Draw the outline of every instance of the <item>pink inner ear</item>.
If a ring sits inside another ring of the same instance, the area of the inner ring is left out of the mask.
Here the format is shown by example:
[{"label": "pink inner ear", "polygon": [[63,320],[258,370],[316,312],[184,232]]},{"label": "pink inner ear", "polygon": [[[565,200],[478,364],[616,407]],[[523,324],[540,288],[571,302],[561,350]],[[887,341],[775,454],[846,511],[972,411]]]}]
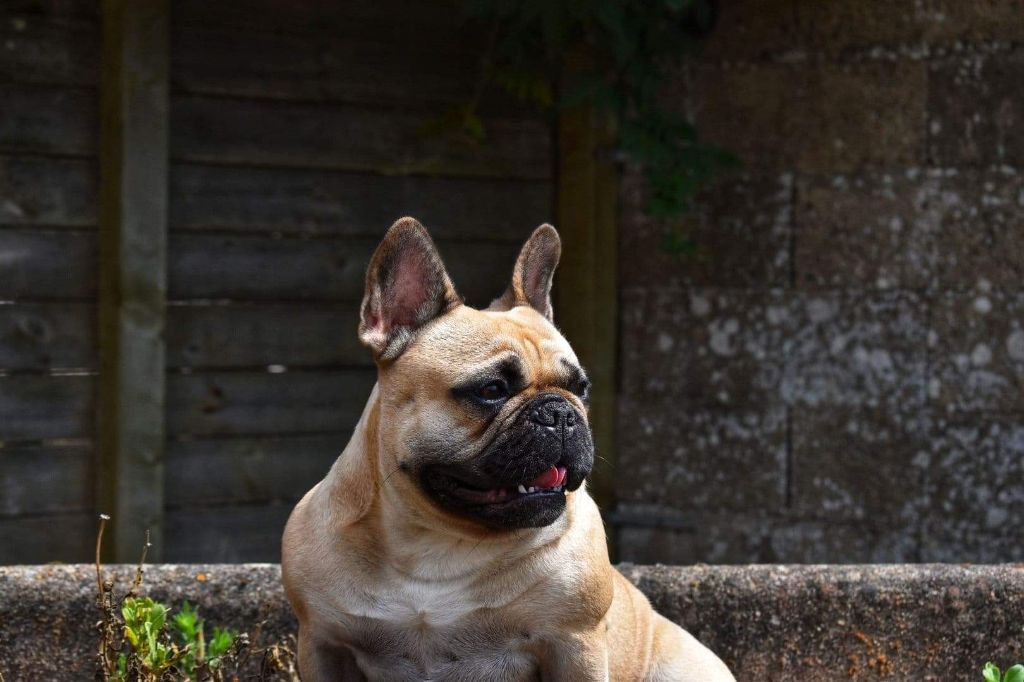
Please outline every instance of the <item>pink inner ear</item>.
[{"label": "pink inner ear", "polygon": [[397,270],[390,294],[388,306],[391,312],[393,327],[414,325],[417,321],[417,314],[422,306],[428,294],[427,287],[428,266],[423,254],[416,253],[408,255],[404,258]]},{"label": "pink inner ear", "polygon": [[526,296],[532,306],[538,309],[543,309],[547,303],[547,286],[548,272],[547,268],[535,265],[526,269],[524,287]]}]

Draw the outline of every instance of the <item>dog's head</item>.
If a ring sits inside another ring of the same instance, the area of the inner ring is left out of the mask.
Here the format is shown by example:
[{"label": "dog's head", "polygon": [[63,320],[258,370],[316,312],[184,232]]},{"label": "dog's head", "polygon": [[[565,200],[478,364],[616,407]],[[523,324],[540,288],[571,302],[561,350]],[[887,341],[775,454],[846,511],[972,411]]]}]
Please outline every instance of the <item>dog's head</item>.
[{"label": "dog's head", "polygon": [[413,510],[499,530],[544,526],[553,523],[565,510],[568,496],[580,488],[593,465],[593,446],[587,418],[589,380],[569,345],[552,323],[551,284],[560,253],[560,239],[548,224],[537,229],[525,244],[515,264],[509,289],[485,311],[463,305],[428,234],[417,221],[406,218],[392,226],[370,261],[361,313],[360,338],[374,352],[378,366],[378,480]]}]

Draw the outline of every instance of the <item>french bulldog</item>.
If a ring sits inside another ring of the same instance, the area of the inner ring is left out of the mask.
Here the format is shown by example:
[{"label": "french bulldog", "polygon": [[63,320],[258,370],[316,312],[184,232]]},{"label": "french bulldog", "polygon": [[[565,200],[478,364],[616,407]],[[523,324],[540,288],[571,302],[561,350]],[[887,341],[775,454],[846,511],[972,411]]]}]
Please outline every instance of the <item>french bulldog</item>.
[{"label": "french bulldog", "polygon": [[375,356],[379,378],[347,446],[327,474],[295,507],[283,535],[283,583],[299,622],[299,671],[306,682],[345,680],[416,681],[626,681],[735,682],[725,665],[686,631],[653,611],[646,598],[609,563],[602,520],[584,482],[595,461],[587,414],[590,383],[573,350],[554,325],[550,292],[561,249],[558,233],[549,225],[540,226],[521,248],[507,292],[482,311],[463,304],[428,233],[417,221],[404,217],[390,228],[369,263],[358,334]]}]

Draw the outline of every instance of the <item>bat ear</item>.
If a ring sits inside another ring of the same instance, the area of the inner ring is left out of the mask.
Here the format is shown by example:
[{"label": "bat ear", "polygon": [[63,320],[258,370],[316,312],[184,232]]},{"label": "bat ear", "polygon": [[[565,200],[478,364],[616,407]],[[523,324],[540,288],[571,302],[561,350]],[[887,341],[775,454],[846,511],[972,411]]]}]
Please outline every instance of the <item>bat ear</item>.
[{"label": "bat ear", "polygon": [[549,321],[553,321],[553,310],[550,297],[554,274],[560,258],[561,246],[560,238],[555,228],[548,224],[543,224],[535,230],[523,246],[514,266],[511,283],[505,293],[490,305],[489,310],[508,310],[517,306],[530,306],[546,317]]},{"label": "bat ear", "polygon": [[425,324],[460,305],[461,301],[447,273],[439,253],[425,228],[413,218],[401,218],[389,229],[370,260],[366,276],[366,286],[360,312],[359,336],[362,342],[372,350],[377,360],[392,360],[400,356],[417,330]]}]

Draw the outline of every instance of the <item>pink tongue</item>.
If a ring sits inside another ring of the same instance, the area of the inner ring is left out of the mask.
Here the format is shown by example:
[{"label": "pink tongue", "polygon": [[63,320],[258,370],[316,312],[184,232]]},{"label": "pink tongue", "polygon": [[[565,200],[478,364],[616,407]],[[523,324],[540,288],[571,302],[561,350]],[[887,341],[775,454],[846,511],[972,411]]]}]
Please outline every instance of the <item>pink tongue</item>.
[{"label": "pink tongue", "polygon": [[552,466],[535,479],[528,483],[526,487],[547,488],[554,488],[562,485],[567,477],[567,470],[563,467],[558,467]]}]

